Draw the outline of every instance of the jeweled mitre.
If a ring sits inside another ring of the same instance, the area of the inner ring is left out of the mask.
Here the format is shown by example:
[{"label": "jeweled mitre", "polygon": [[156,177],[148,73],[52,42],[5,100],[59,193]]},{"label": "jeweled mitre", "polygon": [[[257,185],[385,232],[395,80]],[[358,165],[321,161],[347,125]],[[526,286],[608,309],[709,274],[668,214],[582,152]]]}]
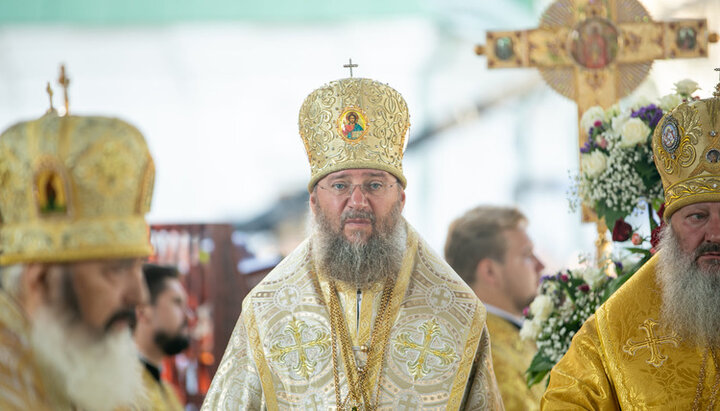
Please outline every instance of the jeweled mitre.
[{"label": "jeweled mitre", "polygon": [[664,116],[658,124],[653,135],[653,151],[655,164],[662,179],[665,195],[666,208],[664,214],[665,219],[669,219],[674,212],[689,204],[712,201],[720,201],[720,86],[719,84],[713,98],[687,101],[679,105]]},{"label": "jeweled mitre", "polygon": [[332,82],[312,92],[305,100],[301,107],[299,115],[299,130],[308,155],[311,171],[311,177],[308,187],[311,192],[317,182],[328,174],[345,169],[372,168],[386,171],[396,176],[404,188],[407,182],[402,171],[402,159],[406,134],[409,127],[409,116],[406,102],[398,92],[389,86],[373,80],[364,78],[347,78]]},{"label": "jeweled mitre", "polygon": [[4,265],[25,262],[57,262],[90,259],[142,257],[151,254],[148,228],[144,215],[149,211],[154,183],[154,164],[144,138],[136,128],[121,120],[107,117],[59,116],[53,111],[38,119],[14,125],[0,135],[0,264]]}]

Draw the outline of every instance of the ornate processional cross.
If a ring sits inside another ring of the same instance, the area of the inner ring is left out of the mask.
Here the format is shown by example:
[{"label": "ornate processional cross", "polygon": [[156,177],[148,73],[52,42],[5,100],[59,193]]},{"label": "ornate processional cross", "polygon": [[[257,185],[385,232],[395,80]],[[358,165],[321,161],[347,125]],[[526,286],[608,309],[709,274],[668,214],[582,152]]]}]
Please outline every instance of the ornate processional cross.
[{"label": "ornate processional cross", "polygon": [[[646,78],[654,60],[667,59],[708,57],[708,44],[718,42],[718,34],[708,30],[706,19],[688,19],[666,22],[654,22],[639,0],[555,0],[542,15],[539,29],[487,32],[485,45],[476,47],[476,54],[486,55],[488,68],[536,67],[547,84],[559,93],[577,102],[578,122],[586,109],[598,105],[606,109],[631,92]],[[598,257],[607,246],[605,223],[598,222]],[[579,127],[579,147],[587,141],[587,131]],[[583,206],[583,221],[590,221],[596,218]]]},{"label": "ornate processional cross", "polygon": [[[689,19],[667,22],[654,22],[638,0],[558,0],[551,4],[542,16],[539,28],[528,30],[487,32],[485,46],[476,46],[476,54],[486,54],[489,68],[537,67],[546,82],[559,93],[575,101],[580,115],[590,107],[596,104],[606,109],[631,92],[646,78],[654,60],[666,59],[708,57],[708,43],[718,42],[718,34],[708,31],[706,19]],[[581,146],[584,142],[586,130],[581,130]]]}]

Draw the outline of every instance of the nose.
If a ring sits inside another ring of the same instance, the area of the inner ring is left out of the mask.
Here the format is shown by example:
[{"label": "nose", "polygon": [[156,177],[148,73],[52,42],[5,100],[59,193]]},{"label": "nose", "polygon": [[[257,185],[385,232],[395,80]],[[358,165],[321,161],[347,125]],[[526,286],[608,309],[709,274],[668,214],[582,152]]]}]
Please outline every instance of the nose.
[{"label": "nose", "polygon": [[364,208],[369,206],[369,204],[366,196],[362,189],[361,185],[357,184],[352,186],[348,203],[352,208]]},{"label": "nose", "polygon": [[123,286],[123,302],[125,306],[130,307],[149,302],[149,293],[142,271],[142,265],[138,264],[130,268],[125,276],[125,280]]},{"label": "nose", "polygon": [[720,242],[720,213],[712,213],[706,226],[706,231],[705,238],[706,242]]},{"label": "nose", "polygon": [[545,267],[543,263],[541,261],[537,256],[533,255],[533,257],[535,261],[535,269],[537,274],[539,275]]}]

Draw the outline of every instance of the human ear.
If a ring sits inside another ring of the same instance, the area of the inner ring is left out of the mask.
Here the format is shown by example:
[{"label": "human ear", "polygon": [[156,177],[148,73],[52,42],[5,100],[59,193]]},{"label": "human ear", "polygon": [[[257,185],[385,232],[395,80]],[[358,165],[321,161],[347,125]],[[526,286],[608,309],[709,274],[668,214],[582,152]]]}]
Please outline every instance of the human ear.
[{"label": "human ear", "polygon": [[475,280],[484,283],[482,284],[493,285],[497,284],[499,275],[499,269],[498,265],[496,261],[490,258],[484,258],[478,262],[475,272]]}]

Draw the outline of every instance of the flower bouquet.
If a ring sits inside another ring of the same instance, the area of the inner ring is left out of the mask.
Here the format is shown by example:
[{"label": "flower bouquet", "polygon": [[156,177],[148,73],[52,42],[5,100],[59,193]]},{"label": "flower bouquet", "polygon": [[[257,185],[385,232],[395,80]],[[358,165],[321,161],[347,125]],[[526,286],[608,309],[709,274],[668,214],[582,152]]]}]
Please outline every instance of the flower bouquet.
[{"label": "flower bouquet", "polygon": [[568,349],[572,338],[586,320],[609,295],[617,278],[613,279],[605,274],[606,268],[586,263],[581,268],[564,271],[552,276],[543,277],[538,295],[524,313],[526,318],[520,332],[521,338],[535,340],[538,350],[526,372],[528,386],[539,383],[562,357]]},{"label": "flower bouquet", "polygon": [[[568,349],[574,335],[597,308],[648,260],[654,252],[663,222],[662,218],[664,209],[662,183],[654,164],[651,144],[653,131],[664,114],[684,101],[699,98],[691,96],[698,88],[696,82],[684,80],[675,84],[675,93],[664,96],[657,103],[641,100],[625,108],[616,105],[607,110],[597,106],[591,108],[583,114],[580,125],[588,131],[588,141],[581,149],[581,172],[575,179],[576,199],[570,203],[574,209],[580,202],[587,205],[612,226],[612,238],[614,242],[631,241],[632,246],[624,249],[614,260],[609,259],[600,266],[584,261],[580,268],[562,271],[555,275],[542,278],[538,295],[524,313],[526,318],[520,333],[522,338],[535,340],[538,350],[526,372],[528,386],[540,383]],[[650,234],[644,236],[624,220],[633,213],[638,214],[640,210],[647,210]]]},{"label": "flower bouquet", "polygon": [[[650,220],[654,221],[651,209],[658,211],[663,201],[662,183],[653,161],[651,141],[652,133],[665,112],[685,101],[698,98],[691,95],[699,87],[693,80],[684,80],[675,84],[675,93],[664,96],[656,103],[641,99],[623,109],[617,104],[606,110],[598,106],[592,107],[585,112],[581,119],[581,127],[588,131],[588,141],[581,149],[581,171],[575,179],[575,187],[578,200],[589,207],[613,229],[613,241],[626,241],[631,237],[632,231],[628,232],[624,220],[634,212],[647,208]],[[572,201],[571,208],[576,208],[578,201]],[[656,228],[651,221],[651,229]]]}]

